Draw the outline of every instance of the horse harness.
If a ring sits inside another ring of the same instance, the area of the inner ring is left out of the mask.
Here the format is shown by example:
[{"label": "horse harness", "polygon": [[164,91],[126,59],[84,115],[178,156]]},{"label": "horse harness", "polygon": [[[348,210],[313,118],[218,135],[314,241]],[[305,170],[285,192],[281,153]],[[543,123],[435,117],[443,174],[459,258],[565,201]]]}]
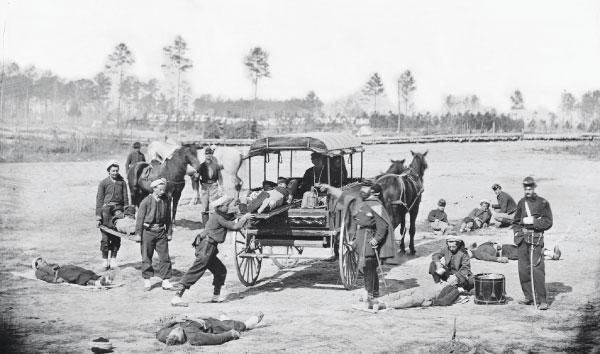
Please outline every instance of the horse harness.
[{"label": "horse harness", "polygon": [[[413,176],[414,171],[411,167],[407,171],[400,174],[386,174],[378,179],[379,180],[384,177],[390,176],[394,176],[398,179],[399,183],[402,183],[403,187],[401,192],[400,199],[391,202],[392,205],[400,205],[404,206],[409,213],[414,206],[416,202],[424,191],[424,187],[423,187],[422,183],[415,179],[414,174]],[[405,192],[406,188],[405,183],[403,177],[408,177],[411,182],[415,187],[419,186],[420,187],[415,198],[413,200],[409,207],[406,201],[406,194]]]}]

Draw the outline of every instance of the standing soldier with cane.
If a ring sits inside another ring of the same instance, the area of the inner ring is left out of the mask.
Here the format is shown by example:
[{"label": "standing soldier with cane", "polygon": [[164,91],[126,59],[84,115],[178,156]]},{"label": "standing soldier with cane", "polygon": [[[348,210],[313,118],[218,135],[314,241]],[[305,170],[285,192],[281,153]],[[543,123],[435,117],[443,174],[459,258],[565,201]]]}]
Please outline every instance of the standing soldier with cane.
[{"label": "standing soldier with cane", "polygon": [[539,304],[538,309],[547,311],[548,307],[546,296],[544,254],[544,232],[553,226],[553,218],[549,202],[535,193],[536,183],[532,177],[526,177],[523,181],[525,197],[518,202],[513,221],[514,242],[518,247],[518,265],[520,282],[525,298],[518,303],[526,305]]},{"label": "standing soldier with cane", "polygon": [[380,296],[379,289],[379,277],[377,271],[378,267],[382,272],[381,260],[394,257],[395,253],[395,249],[391,219],[382,204],[381,199],[382,189],[380,185],[376,184],[363,183],[360,193],[361,198],[363,201],[355,218],[358,225],[355,241],[353,243],[357,249],[359,257],[359,262],[358,267],[363,269],[365,281],[365,289],[367,293],[367,305],[368,309],[378,308],[378,303],[376,299]]}]

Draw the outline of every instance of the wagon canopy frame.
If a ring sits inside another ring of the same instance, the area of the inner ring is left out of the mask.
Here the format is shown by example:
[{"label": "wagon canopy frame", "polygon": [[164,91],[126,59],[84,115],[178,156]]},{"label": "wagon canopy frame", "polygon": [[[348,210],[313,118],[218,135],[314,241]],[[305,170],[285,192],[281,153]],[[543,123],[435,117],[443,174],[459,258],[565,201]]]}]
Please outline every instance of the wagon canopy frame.
[{"label": "wagon canopy frame", "polygon": [[277,153],[283,151],[310,151],[331,157],[363,152],[364,148],[360,139],[348,134],[321,132],[316,132],[312,133],[300,133],[272,136],[267,137],[255,140],[251,145],[245,158],[250,158],[254,156],[263,156],[270,153]]}]

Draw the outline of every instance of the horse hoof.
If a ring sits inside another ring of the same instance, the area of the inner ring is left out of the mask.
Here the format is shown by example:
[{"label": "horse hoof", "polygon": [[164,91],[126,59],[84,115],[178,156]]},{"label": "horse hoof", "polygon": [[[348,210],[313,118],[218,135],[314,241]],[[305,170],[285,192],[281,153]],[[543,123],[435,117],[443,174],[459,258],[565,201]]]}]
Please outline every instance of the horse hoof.
[{"label": "horse hoof", "polygon": [[416,251],[414,250],[410,250],[410,255],[412,256],[416,255]]},{"label": "horse hoof", "polygon": [[406,253],[407,252],[403,249],[399,250],[396,252],[401,255],[405,255]]}]

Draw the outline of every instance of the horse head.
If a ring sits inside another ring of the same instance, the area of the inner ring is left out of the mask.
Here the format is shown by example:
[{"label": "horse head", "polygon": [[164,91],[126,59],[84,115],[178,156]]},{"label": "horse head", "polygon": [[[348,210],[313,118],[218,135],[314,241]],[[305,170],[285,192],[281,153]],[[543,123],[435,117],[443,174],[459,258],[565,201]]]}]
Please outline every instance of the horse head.
[{"label": "horse head", "polygon": [[199,169],[201,164],[198,158],[198,152],[199,148],[197,144],[184,144],[180,149],[183,156],[184,161],[187,165],[191,165],[197,172]]},{"label": "horse head", "polygon": [[390,166],[386,172],[386,174],[400,174],[406,169],[404,165],[405,159],[399,160],[395,160],[391,159],[391,164]]},{"label": "horse head", "polygon": [[427,155],[428,151],[423,152],[425,153],[413,152],[412,150],[410,151],[413,157],[413,159],[409,167],[416,173],[418,174],[419,178],[423,178],[424,173],[428,166],[425,157]]}]

